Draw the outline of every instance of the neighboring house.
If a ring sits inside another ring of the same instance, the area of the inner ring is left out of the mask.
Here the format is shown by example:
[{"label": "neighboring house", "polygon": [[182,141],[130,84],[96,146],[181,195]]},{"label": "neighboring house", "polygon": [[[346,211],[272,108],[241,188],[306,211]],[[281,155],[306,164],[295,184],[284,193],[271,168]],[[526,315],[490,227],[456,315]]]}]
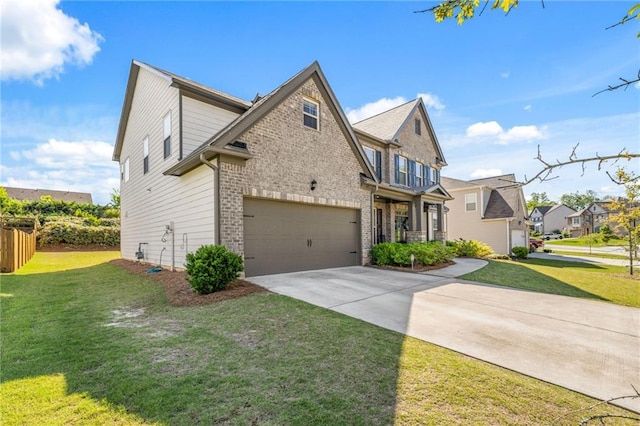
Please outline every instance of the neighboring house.
[{"label": "neighboring house", "polygon": [[366,155],[376,174],[378,182],[375,189],[373,220],[374,243],[401,241],[406,242],[439,240],[443,242],[446,238],[443,209],[445,201],[453,199],[440,184],[440,170],[446,163],[422,99],[419,98],[354,124],[353,127]]},{"label": "neighboring house", "polygon": [[[442,205],[449,196],[439,185],[393,185],[381,182],[377,173],[392,174],[389,163],[377,162],[375,153],[371,162],[316,61],[266,96],[258,96],[250,103],[141,62],[132,61],[113,157],[121,165],[121,249],[123,259],[135,259],[140,248],[144,261],[182,269],[187,254],[206,244],[221,244],[244,257],[246,276],[362,264],[368,261],[369,250],[378,234],[378,207],[386,217],[399,203],[409,206],[409,235],[416,240],[429,238],[422,211],[430,211],[429,203]],[[445,163],[428,157],[430,147],[419,149],[417,138],[406,136],[406,126],[418,126],[409,119],[397,129],[397,143],[387,149],[388,141],[372,134],[370,138],[387,156],[396,153],[406,144],[407,158],[417,155],[437,170]],[[421,100],[407,114],[419,115],[424,121],[424,143],[436,143]]]},{"label": "neighboring house", "polygon": [[567,216],[567,224],[568,230],[572,237],[578,237],[600,232],[601,226],[608,225],[613,229],[617,226],[615,224],[609,223],[611,212],[608,206],[613,200],[608,199],[594,202],[584,209],[571,215]]},{"label": "neighboring house", "polygon": [[83,203],[93,203],[92,194],[88,193],[65,191],[38,189],[32,189],[9,187],[4,187],[9,197],[21,201],[36,201],[40,200],[42,196],[50,196],[52,199],[61,201]]},{"label": "neighboring house", "polygon": [[544,233],[544,215],[554,206],[535,206],[529,216],[531,221],[533,224],[531,227],[533,231]]},{"label": "neighboring house", "polygon": [[512,183],[517,181],[512,173],[500,176],[466,181],[443,177],[442,186],[456,198],[446,203],[449,210],[447,217],[447,239],[452,240],[461,238],[467,240],[478,240],[490,246],[497,254],[510,254],[513,247],[518,246],[528,247],[528,228],[531,223],[527,217],[526,201],[521,187]]},{"label": "neighboring house", "polygon": [[550,233],[556,231],[562,231],[567,229],[567,217],[577,212],[572,208],[563,204],[557,204],[553,206],[538,206],[533,209],[529,217],[533,225],[533,230],[537,232],[546,233]]}]

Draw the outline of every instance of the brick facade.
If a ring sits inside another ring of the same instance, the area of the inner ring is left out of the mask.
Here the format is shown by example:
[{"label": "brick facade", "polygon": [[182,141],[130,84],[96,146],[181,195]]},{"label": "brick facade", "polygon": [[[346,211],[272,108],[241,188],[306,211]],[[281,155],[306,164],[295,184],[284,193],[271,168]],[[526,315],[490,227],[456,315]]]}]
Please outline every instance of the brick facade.
[{"label": "brick facade", "polygon": [[[309,79],[237,139],[247,144],[253,157],[243,165],[227,163],[223,158],[220,172],[221,194],[221,243],[238,253],[243,255],[243,197],[253,197],[319,205],[349,208],[359,210],[361,219],[361,260],[366,263],[371,245],[371,192],[362,186],[360,179],[362,168],[351,145],[313,79]],[[303,125],[302,104],[304,96],[319,103],[319,131]],[[311,191],[311,180],[317,181],[317,188]]]}]

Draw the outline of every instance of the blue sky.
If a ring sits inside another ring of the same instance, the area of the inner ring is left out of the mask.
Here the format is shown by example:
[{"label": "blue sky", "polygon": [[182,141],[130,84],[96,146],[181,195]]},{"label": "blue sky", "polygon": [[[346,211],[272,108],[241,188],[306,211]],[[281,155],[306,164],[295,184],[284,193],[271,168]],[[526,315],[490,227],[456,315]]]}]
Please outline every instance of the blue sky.
[{"label": "blue sky", "polygon": [[[577,143],[579,157],[613,154],[625,148],[640,152],[640,86],[591,96],[621,77],[635,77],[640,66],[639,20],[605,31],[606,27],[619,21],[635,2],[548,1],[525,1],[508,16],[491,10],[459,27],[454,21],[437,24],[431,15],[412,12],[432,6],[435,2],[106,2],[2,0],[1,162],[0,185],[91,192],[96,202],[107,203],[112,189],[118,187],[118,165],[110,161],[131,59],[144,61],[249,101],[258,93],[266,94],[313,61],[318,59],[339,101],[352,120],[358,120],[422,95],[447,161],[443,175],[463,179],[514,172],[519,180],[533,176],[541,167],[535,158],[539,144],[544,160],[566,160]],[[563,194],[591,189],[602,195],[622,193],[595,164],[589,164],[583,177],[580,166],[559,169],[554,180],[525,186],[525,193],[546,192],[554,200]],[[624,164],[638,170],[638,162]]]}]

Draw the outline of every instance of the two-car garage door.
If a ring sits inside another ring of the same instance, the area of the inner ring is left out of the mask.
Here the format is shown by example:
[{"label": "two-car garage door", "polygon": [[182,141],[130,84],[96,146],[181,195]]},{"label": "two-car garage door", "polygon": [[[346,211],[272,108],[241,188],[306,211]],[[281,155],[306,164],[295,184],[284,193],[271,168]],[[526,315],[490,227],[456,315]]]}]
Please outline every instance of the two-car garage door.
[{"label": "two-car garage door", "polygon": [[245,276],[252,276],[354,265],[359,265],[359,250],[360,222],[358,210],[248,198],[244,199],[244,234]]}]

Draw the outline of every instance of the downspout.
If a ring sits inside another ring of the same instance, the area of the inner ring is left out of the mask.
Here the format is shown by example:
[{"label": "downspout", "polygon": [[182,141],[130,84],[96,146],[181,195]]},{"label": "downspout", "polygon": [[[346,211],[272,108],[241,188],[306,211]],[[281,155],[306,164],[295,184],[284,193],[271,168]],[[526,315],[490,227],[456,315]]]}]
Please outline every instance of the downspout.
[{"label": "downspout", "polygon": [[370,196],[370,227],[371,243],[371,247],[373,247],[375,240],[376,236],[374,232],[375,225],[374,224],[377,217],[378,216],[374,216],[374,200],[375,196],[374,195],[377,191],[379,187],[379,183],[374,179],[375,185],[371,191]]},{"label": "downspout", "polygon": [[201,162],[213,170],[214,174],[214,216],[215,214],[214,223],[215,228],[214,233],[214,245],[220,245],[220,203],[219,199],[220,189],[220,172],[219,167],[210,161],[205,157],[205,153],[201,153],[199,158]]}]

